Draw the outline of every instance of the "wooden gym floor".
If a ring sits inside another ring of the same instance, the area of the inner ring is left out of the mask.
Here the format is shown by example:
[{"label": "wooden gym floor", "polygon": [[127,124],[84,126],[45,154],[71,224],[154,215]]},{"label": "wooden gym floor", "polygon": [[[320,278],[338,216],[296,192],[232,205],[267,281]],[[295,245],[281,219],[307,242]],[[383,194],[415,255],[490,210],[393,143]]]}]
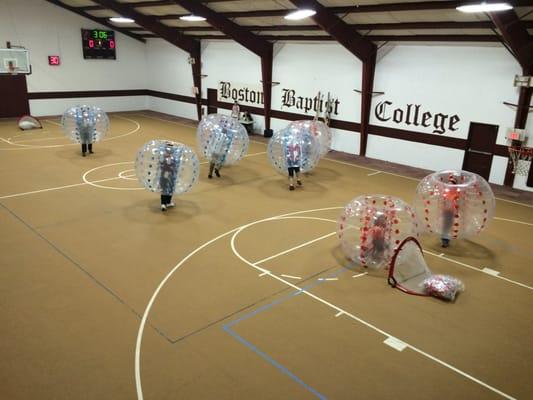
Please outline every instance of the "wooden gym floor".
[{"label": "wooden gym floor", "polygon": [[452,274],[464,281],[466,288],[454,304],[408,295],[388,287],[384,278],[361,273],[349,265],[340,253],[334,225],[342,206],[360,194],[389,193],[411,203],[418,179],[353,163],[356,158],[330,154],[304,181],[304,188],[289,193],[285,179],[269,166],[264,138],[252,139],[247,157],[236,166],[222,170],[222,179],[207,180],[207,166],[203,163],[200,181],[191,192],[175,198],[177,207],[162,214],[157,195],[139,188],[134,176],[133,163],[137,149],[152,138],[172,139],[195,147],[194,123],[151,112],[111,113],[111,131],[104,142],[95,144],[95,154],[82,159],[78,145],[69,144],[60,131],[59,117],[44,118],[44,130],[20,132],[14,120],[0,120],[0,309],[3,322],[0,332],[0,397],[7,399],[261,399],[465,399],[532,398],[533,322],[533,204],[530,195],[498,194],[496,217],[487,231],[469,241],[454,242],[449,249],[440,249],[437,237],[423,237],[426,259],[433,272]]}]

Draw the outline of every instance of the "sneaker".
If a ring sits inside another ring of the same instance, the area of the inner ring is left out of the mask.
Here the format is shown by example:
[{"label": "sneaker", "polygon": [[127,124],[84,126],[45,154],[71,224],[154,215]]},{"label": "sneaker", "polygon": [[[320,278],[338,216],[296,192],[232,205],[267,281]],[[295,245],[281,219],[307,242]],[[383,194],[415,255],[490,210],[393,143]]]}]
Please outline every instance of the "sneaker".
[{"label": "sneaker", "polygon": [[218,169],[216,169],[214,170],[217,177],[220,177],[220,174]]},{"label": "sneaker", "polygon": [[89,153],[91,154],[95,153],[91,150],[89,150]]},{"label": "sneaker", "polygon": [[167,206],[164,204],[162,204],[161,207],[161,211],[163,211],[163,212],[167,210]]},{"label": "sneaker", "polygon": [[212,179],[212,175],[210,173],[208,176],[209,179]]},{"label": "sneaker", "polygon": [[295,190],[295,187],[293,185],[289,185],[289,190],[291,191]]},{"label": "sneaker", "polygon": [[441,241],[442,242],[441,246],[444,248],[450,247],[449,246],[449,244],[450,240],[445,238],[442,238]]},{"label": "sneaker", "polygon": [[171,203],[166,204],[167,209],[168,208],[175,207],[175,203],[173,202],[169,202]]},{"label": "sneaker", "polygon": [[300,186],[302,186],[302,182],[299,180],[297,180],[297,184]]},{"label": "sneaker", "polygon": [[85,157],[86,157],[86,152],[82,152],[82,156]]}]

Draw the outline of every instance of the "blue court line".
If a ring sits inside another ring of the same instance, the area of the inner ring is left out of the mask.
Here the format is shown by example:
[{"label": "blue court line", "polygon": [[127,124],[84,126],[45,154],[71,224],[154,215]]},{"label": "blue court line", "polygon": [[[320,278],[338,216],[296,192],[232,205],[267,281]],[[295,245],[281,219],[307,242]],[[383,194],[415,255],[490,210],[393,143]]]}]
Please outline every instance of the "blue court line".
[{"label": "blue court line", "polygon": [[[229,334],[242,344],[247,347],[276,368],[288,376],[293,380],[320,399],[323,400],[327,400],[327,397],[322,394],[312,387],[307,384],[300,378],[260,349],[245,339],[233,330],[232,327],[239,323],[286,301],[301,294],[311,288],[327,282],[326,280],[318,280],[282,298],[265,305],[223,326],[223,330]],[[349,270],[343,267],[336,271],[330,276],[327,278],[334,278]]]}]

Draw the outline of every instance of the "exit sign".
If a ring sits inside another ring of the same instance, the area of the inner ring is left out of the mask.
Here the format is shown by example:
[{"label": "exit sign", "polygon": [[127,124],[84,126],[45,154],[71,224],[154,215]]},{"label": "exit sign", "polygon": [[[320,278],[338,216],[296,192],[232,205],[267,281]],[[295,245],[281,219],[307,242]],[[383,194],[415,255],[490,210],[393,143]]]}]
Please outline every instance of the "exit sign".
[{"label": "exit sign", "polygon": [[60,57],[55,55],[51,55],[53,56],[48,56],[48,59],[49,65],[54,66],[59,66],[60,64]]}]

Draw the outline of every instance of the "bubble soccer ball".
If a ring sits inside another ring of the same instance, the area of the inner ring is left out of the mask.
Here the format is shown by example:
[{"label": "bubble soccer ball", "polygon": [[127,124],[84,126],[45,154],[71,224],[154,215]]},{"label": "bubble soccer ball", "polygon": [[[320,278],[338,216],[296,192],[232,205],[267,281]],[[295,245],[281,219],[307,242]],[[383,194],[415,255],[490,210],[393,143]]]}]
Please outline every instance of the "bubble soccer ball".
[{"label": "bubble soccer ball", "polygon": [[68,138],[75,143],[88,144],[100,141],[107,133],[109,126],[109,120],[107,114],[98,107],[94,106],[81,105],[77,105],[66,110],[63,115],[61,123],[63,131]]},{"label": "bubble soccer ball", "polygon": [[216,164],[218,168],[227,165],[233,165],[243,158],[248,149],[249,143],[249,138],[245,128],[237,119],[225,115],[215,114],[210,114],[202,119],[198,126],[197,133],[197,142],[199,150],[203,157],[209,161]]},{"label": "bubble soccer ball", "polygon": [[397,246],[408,236],[418,237],[418,225],[414,211],[407,203],[396,197],[381,195],[367,195],[357,197],[347,204],[339,217],[337,225],[337,233],[340,240],[342,249],[347,258],[359,265],[375,270],[386,270]]},{"label": "bubble soccer ball", "polygon": [[300,167],[301,172],[308,172],[315,168],[319,161],[320,157],[320,145],[316,137],[312,135],[309,131],[296,126],[288,126],[288,127],[274,133],[269,142],[268,147],[268,153],[269,159],[273,167],[281,173],[286,174],[289,167]]},{"label": "bubble soccer ball", "polygon": [[320,155],[321,157],[327,154],[331,148],[332,138],[332,134],[328,126],[324,122],[317,120],[303,120],[299,121],[294,121],[289,124],[289,127],[294,127],[301,130],[310,132],[318,140],[320,147]]},{"label": "bubble soccer ball", "polygon": [[183,144],[165,140],[152,140],[141,147],[138,152],[135,163],[135,169],[138,180],[148,190],[154,192],[160,192],[166,195],[179,194],[189,191],[197,181],[199,176],[199,161],[197,156],[191,148]]},{"label": "bubble soccer ball", "polygon": [[445,170],[428,175],[422,179],[417,188],[414,203],[414,207],[420,220],[421,227],[426,231],[438,234],[443,238],[464,238],[479,233],[483,230],[494,215],[495,205],[494,195],[487,181],[479,175],[467,171]]}]

